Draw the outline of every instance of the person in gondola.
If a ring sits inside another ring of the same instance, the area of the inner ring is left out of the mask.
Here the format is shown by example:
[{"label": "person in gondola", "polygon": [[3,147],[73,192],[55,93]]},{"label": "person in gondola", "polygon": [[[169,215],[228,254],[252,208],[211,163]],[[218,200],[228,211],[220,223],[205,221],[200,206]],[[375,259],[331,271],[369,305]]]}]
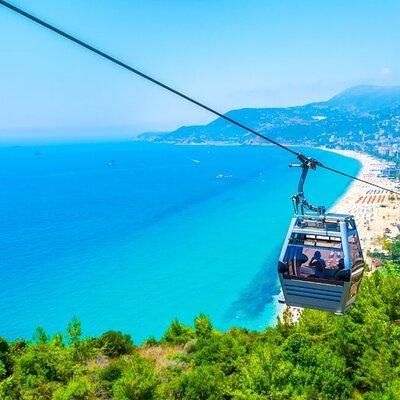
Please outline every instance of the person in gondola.
[{"label": "person in gondola", "polygon": [[340,258],[338,262],[337,270],[335,272],[334,277],[337,278],[337,275],[340,271],[345,269],[345,265],[344,260],[343,258]]},{"label": "person in gondola", "polygon": [[315,277],[318,278],[324,278],[325,276],[325,272],[326,264],[324,260],[322,259],[321,252],[319,251],[315,251],[314,255],[311,260],[309,264],[309,266],[313,267],[315,270]]}]

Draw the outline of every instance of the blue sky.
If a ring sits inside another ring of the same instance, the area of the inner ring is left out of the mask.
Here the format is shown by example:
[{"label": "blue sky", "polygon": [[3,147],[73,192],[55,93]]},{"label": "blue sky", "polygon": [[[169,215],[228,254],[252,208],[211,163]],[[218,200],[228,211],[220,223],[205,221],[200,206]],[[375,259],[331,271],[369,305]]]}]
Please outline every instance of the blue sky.
[{"label": "blue sky", "polygon": [[[294,105],[325,99],[350,86],[363,83],[390,85],[400,84],[400,31],[398,24],[400,1],[271,1],[205,0],[201,1],[71,0],[16,0],[12,3],[21,7],[129,63],[222,111],[238,108]],[[137,132],[173,129],[181,125],[208,122],[214,117],[80,48],[0,7],[0,139],[37,137],[49,135],[61,138],[65,135],[104,137],[128,136]]]}]

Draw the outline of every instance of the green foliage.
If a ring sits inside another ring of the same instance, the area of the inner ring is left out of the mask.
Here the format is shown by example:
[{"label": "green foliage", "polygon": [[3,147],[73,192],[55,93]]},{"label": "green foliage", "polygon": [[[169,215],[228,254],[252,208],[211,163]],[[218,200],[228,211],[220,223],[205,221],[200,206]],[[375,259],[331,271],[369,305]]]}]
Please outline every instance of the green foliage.
[{"label": "green foliage", "polygon": [[3,362],[3,361],[0,360],[0,380],[6,377],[7,373],[6,367]]},{"label": "green foliage", "polygon": [[10,348],[10,346],[6,339],[0,337],[0,358],[4,357],[9,352]]},{"label": "green foliage", "polygon": [[250,355],[246,359],[246,363],[240,371],[237,386],[234,392],[234,399],[263,399],[267,398],[276,399],[289,397],[291,389],[286,387],[288,372],[292,365],[288,362],[283,360],[276,348],[269,346],[258,345]]},{"label": "green foliage", "polygon": [[33,340],[36,344],[40,344],[44,345],[45,344],[49,341],[49,337],[43,327],[39,326],[40,327],[37,327],[33,335]]},{"label": "green foliage", "polygon": [[157,378],[154,369],[149,363],[138,358],[134,358],[123,374],[115,383],[113,387],[114,400],[150,400],[154,398],[157,385]]},{"label": "green foliage", "polygon": [[[80,322],[74,318],[68,326],[68,336],[65,342],[61,334],[50,336],[41,327],[36,330],[32,342],[18,341],[11,343],[0,337],[0,400],[92,400],[96,399],[119,400],[200,400],[204,399],[219,400],[287,400],[332,400],[395,400],[400,399],[400,286],[399,262],[391,256],[383,268],[363,280],[356,304],[344,317],[312,310],[304,310],[298,323],[293,323],[290,311],[286,311],[275,327],[271,327],[262,332],[250,332],[245,329],[234,328],[224,333],[214,330],[208,317],[200,315],[194,320],[194,329],[174,320],[160,341],[151,338],[138,348],[134,348],[131,337],[120,332],[109,331],[97,338],[82,339]],[[390,247],[390,251],[397,252],[396,247]]]},{"label": "green foliage", "polygon": [[11,351],[11,347],[7,341],[3,338],[0,337],[0,380],[6,377],[11,373],[12,369]]},{"label": "green foliage", "polygon": [[13,354],[19,354],[25,350],[28,345],[28,344],[25,340],[21,340],[21,339],[11,343],[10,347]]},{"label": "green foliage", "polygon": [[398,262],[399,264],[400,260],[400,234],[392,243],[390,248],[391,256],[392,254],[392,259]]},{"label": "green foliage", "polygon": [[218,367],[210,365],[208,366],[203,365],[199,367],[181,377],[176,395],[185,400],[207,400],[205,399],[214,400],[223,399],[227,388],[227,378]]},{"label": "green foliage", "polygon": [[284,337],[288,337],[294,329],[294,327],[292,323],[293,321],[293,316],[291,311],[290,308],[287,308],[283,311],[282,318],[278,318],[277,326],[277,330],[281,336],[282,335]]},{"label": "green foliage", "polygon": [[153,336],[152,336],[148,338],[144,341],[143,345],[146,346],[157,346],[158,344],[158,343],[157,339]]},{"label": "green foliage", "polygon": [[110,357],[116,357],[122,355],[131,353],[134,348],[132,340],[130,335],[126,335],[120,332],[114,331],[108,331],[101,336],[98,341],[99,345],[102,349],[104,354]]},{"label": "green foliage", "polygon": [[97,371],[98,386],[102,393],[106,394],[107,398],[112,398],[113,387],[114,383],[119,379],[120,379],[124,372],[126,364],[125,360],[119,359],[116,361],[114,361]]},{"label": "green foliage", "polygon": [[249,352],[252,347],[252,337],[244,330],[232,329],[228,334],[222,335],[215,335],[206,340],[198,341],[193,357],[193,361],[195,365],[218,365],[224,373],[229,375],[238,371],[245,364],[245,357]]},{"label": "green foliage", "polygon": [[69,324],[68,323],[67,331],[70,343],[74,345],[78,344],[80,342],[82,334],[81,324],[77,317],[73,317]]},{"label": "green foliage", "polygon": [[161,340],[162,343],[169,344],[183,344],[187,343],[190,339],[194,337],[194,333],[191,328],[180,323],[178,319],[174,319]]},{"label": "green foliage", "polygon": [[200,314],[194,321],[195,329],[195,333],[197,338],[207,338],[211,336],[213,329],[212,324],[208,316],[204,315],[205,314]]},{"label": "green foliage", "polygon": [[98,375],[100,381],[107,382],[109,383],[114,382],[121,377],[123,373],[124,367],[121,362],[114,362],[101,369]]},{"label": "green foliage", "polygon": [[90,400],[95,398],[94,395],[92,385],[88,378],[84,377],[80,377],[69,381],[67,385],[56,390],[53,396],[53,400]]}]

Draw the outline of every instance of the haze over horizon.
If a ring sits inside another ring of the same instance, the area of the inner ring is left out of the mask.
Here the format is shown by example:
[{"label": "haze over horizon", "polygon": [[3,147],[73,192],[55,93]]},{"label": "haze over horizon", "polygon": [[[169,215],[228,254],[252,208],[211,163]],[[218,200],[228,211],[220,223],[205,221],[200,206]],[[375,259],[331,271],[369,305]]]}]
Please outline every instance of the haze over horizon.
[{"label": "haze over horizon", "polygon": [[[13,3],[179,89],[224,112],[245,107],[278,107],[304,104],[328,99],[343,90],[358,84],[394,85],[400,84],[399,52],[400,34],[397,26],[400,4],[394,1],[370,4],[361,1],[326,3],[322,1],[305,4],[301,2],[238,2],[191,2],[171,1],[167,4],[151,1],[144,3],[119,0],[113,3],[89,1],[85,2],[61,0],[57,2],[25,0]],[[146,131],[175,129],[179,126],[210,122],[214,117],[64,40],[5,9],[0,7],[0,36],[7,39],[0,42],[1,65],[0,70],[1,103],[0,114],[0,139],[33,138],[40,132],[63,138],[62,132],[75,132],[78,138],[84,130],[87,137],[113,138],[117,130],[121,137]]]}]

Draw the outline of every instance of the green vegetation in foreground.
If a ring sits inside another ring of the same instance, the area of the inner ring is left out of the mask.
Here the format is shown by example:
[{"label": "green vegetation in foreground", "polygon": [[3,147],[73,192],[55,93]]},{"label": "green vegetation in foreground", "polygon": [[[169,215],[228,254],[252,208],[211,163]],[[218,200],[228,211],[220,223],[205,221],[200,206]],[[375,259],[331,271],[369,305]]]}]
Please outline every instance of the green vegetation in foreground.
[{"label": "green vegetation in foreground", "polygon": [[50,338],[42,328],[38,328],[31,343],[21,340],[10,342],[0,338],[0,400],[33,400],[38,399],[71,400],[108,399],[123,400],[182,399],[188,400],[217,399],[253,400],[270,399],[375,399],[394,400],[400,398],[400,283],[398,251],[400,244],[398,239],[391,246],[394,257],[379,271],[364,279],[356,305],[345,316],[339,317],[328,313],[306,310],[302,315],[298,324],[292,324],[290,313],[286,313],[276,326],[257,333],[235,328],[225,333],[214,330],[209,319],[202,314],[195,319],[193,328],[182,325],[177,320],[173,321],[161,340],[150,339],[139,347],[134,346],[129,335],[110,331],[97,338],[82,338],[80,323],[75,318],[69,325],[66,335],[58,334]]}]

